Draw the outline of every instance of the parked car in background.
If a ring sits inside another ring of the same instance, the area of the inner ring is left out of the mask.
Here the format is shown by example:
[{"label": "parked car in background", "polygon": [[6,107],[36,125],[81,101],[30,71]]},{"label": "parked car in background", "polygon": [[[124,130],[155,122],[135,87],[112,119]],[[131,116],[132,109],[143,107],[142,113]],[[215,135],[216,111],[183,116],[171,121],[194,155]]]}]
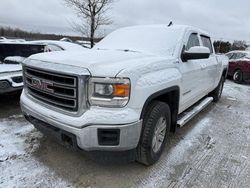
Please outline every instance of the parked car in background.
[{"label": "parked car in background", "polygon": [[[32,44],[28,42],[17,42],[3,41],[5,42],[0,42],[0,62],[4,62],[5,58],[14,56],[17,57],[17,56],[20,57],[26,58],[30,56],[31,55],[39,53],[44,52],[45,48],[45,45],[39,44]],[[13,63],[13,62],[11,63],[12,65]],[[10,63],[10,61],[8,62]]]},{"label": "parked car in background", "polygon": [[61,41],[74,43],[73,42],[70,38],[65,37],[61,39],[59,40]]},{"label": "parked car in background", "polygon": [[5,64],[21,64],[26,58],[27,57],[15,56],[8,56],[10,57],[6,57],[3,62]]},{"label": "parked car in background", "polygon": [[250,51],[233,51],[226,54],[228,56],[229,60],[229,66],[228,75],[231,76],[236,83],[242,83],[242,82],[250,80]]},{"label": "parked car in background", "polygon": [[25,39],[21,39],[12,37],[5,37],[1,36],[0,38],[0,42],[25,42]]},{"label": "parked car in background", "polygon": [[2,55],[4,59],[3,62],[6,64],[19,64],[23,62],[27,57],[33,54],[46,52],[61,51],[65,51],[63,50],[69,51],[73,51],[84,50],[84,48],[80,45],[73,43],[61,41],[47,40],[41,40],[37,41],[33,41],[22,43],[0,43],[0,48],[1,50],[1,45],[4,50],[0,52],[0,56]]},{"label": "parked car in background", "polygon": [[168,141],[170,132],[175,132],[177,127],[183,126],[209,104],[213,101],[217,102],[221,96],[228,66],[228,58],[216,55],[212,44],[212,40],[208,33],[194,27],[173,25],[169,27],[165,25],[157,25],[153,26],[143,26],[123,28],[115,31],[106,37],[91,50],[57,52],[38,54],[29,57],[23,64],[25,86],[21,98],[21,106],[26,119],[32,123],[37,129],[58,139],[68,146],[98,154],[97,157],[105,159],[111,154],[116,155],[116,159],[126,158],[130,160],[136,160],[146,165],[152,165],[159,159]]},{"label": "parked car in background", "polygon": [[[85,48],[86,48],[90,49],[91,47],[91,42],[89,41],[77,40],[76,43],[84,47]],[[96,43],[95,42],[95,44],[96,44]]]},{"label": "parked car in background", "polygon": [[21,65],[10,65],[0,64],[0,94],[4,94],[18,91],[22,90],[23,86],[22,68]]},{"label": "parked car in background", "polygon": [[36,41],[31,41],[30,43],[34,44],[38,44],[46,46],[45,47],[44,52],[62,51],[73,51],[84,50],[84,48],[80,45],[75,43],[63,41],[49,40],[40,40]]}]

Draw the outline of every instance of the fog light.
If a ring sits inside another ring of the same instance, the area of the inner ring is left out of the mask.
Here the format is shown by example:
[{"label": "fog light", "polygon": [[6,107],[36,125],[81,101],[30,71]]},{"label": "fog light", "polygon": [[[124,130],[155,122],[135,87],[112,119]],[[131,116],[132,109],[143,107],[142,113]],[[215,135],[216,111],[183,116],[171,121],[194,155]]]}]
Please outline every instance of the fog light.
[{"label": "fog light", "polygon": [[104,146],[118,146],[120,142],[120,129],[98,129],[98,141],[99,145]]}]

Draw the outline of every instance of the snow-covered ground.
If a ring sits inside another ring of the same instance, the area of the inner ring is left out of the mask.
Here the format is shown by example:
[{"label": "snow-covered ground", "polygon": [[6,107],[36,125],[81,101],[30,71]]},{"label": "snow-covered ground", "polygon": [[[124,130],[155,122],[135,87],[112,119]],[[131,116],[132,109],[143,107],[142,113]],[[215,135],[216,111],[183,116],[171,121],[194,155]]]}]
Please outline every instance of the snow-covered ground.
[{"label": "snow-covered ground", "polygon": [[178,130],[176,134],[172,135],[170,140],[160,161],[154,166],[148,168],[135,163],[121,165],[113,164],[99,164],[91,160],[79,152],[75,152],[67,149],[44,136],[33,128],[33,126],[26,122],[21,114],[18,102],[18,97],[0,97],[0,187],[249,187],[250,181],[250,85],[238,85],[231,82],[227,81],[221,101],[216,104],[212,104],[183,128]]}]

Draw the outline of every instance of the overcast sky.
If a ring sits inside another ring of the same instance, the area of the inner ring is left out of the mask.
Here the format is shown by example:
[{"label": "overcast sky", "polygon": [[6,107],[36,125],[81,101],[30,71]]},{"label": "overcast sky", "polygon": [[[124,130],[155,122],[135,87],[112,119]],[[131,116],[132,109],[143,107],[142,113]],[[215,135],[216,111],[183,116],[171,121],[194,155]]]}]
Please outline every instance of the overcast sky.
[{"label": "overcast sky", "polygon": [[[244,0],[233,1],[223,0],[116,0],[110,13],[112,16],[114,22],[110,27],[101,30],[108,33],[114,29],[124,26],[143,24],[167,24],[171,21],[177,24],[186,24],[196,26],[208,31],[217,39],[221,38],[230,40],[237,39],[244,39],[250,43],[250,0]],[[36,31],[50,33],[77,35],[79,34],[72,32],[70,21],[77,19],[74,14],[73,11],[64,5],[63,0],[1,0],[0,5],[0,25],[5,26],[17,27],[31,31]]]}]

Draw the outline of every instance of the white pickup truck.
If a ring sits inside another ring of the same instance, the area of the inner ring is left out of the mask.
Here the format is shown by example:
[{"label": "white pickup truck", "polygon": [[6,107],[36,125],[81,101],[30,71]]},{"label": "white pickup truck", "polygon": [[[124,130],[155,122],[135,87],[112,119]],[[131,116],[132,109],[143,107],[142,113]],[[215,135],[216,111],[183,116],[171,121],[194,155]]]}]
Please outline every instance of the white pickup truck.
[{"label": "white pickup truck", "polygon": [[21,98],[21,106],[27,120],[31,122],[38,129],[76,148],[93,153],[97,153],[100,157],[105,154],[110,154],[135,160],[146,165],[152,165],[159,159],[171,132],[182,126],[210,103],[218,101],[221,95],[228,68],[228,58],[216,56],[209,34],[196,28],[185,26],[173,25],[169,27],[165,25],[156,25],[154,26],[138,26],[125,28],[115,31],[106,37],[91,50],[68,52],[55,52],[48,54],[38,54],[30,57],[23,63],[23,70],[25,86]]}]

